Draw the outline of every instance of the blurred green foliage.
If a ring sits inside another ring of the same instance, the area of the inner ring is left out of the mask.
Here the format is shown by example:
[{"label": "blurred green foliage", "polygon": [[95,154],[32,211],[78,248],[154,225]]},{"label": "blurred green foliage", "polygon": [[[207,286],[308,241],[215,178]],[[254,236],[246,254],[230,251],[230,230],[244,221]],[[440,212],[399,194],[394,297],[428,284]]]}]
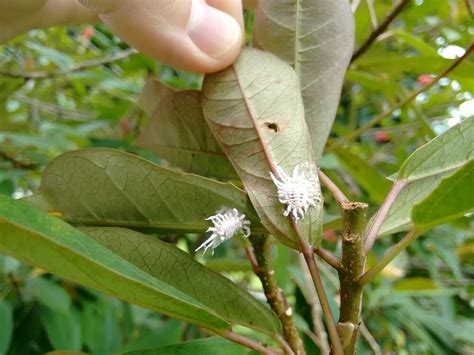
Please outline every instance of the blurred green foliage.
[{"label": "blurred green foliage", "polygon": [[[154,76],[176,88],[200,88],[202,76],[178,71],[132,51],[103,25],[73,27],[31,31],[0,47],[0,193],[18,198],[37,191],[41,174],[48,161],[63,152],[86,147],[111,147],[123,149],[159,161],[159,157],[131,146],[147,117],[135,104],[147,77]],[[474,63],[467,61],[409,104],[387,117],[376,127],[366,130],[356,141],[331,150],[334,143],[381,112],[393,106],[411,92],[429,83],[436,74],[448,67],[455,53],[468,46],[474,35],[474,23],[463,0],[415,0],[408,6],[366,54],[352,64],[347,74],[340,105],[330,141],[321,165],[352,199],[369,202],[373,212],[386,194],[389,185],[384,177],[392,175],[415,149],[450,126],[474,114]],[[363,316],[366,327],[361,336],[360,353],[434,354],[473,353],[474,315],[474,242],[472,221],[467,216],[426,233],[385,269],[382,275],[366,289]],[[198,328],[119,301],[22,264],[11,258],[0,255],[0,354],[40,354],[55,350],[73,350],[104,354],[163,346],[205,336]],[[312,333],[312,323],[304,293],[304,284],[297,272],[297,258],[285,248],[277,247],[275,257],[280,286],[289,293],[299,317],[297,323],[303,332]],[[259,281],[250,273],[241,253],[224,244],[208,265],[231,276],[236,282],[261,293]],[[390,0],[356,2],[356,38],[359,46],[375,24],[380,23],[393,4]],[[401,236],[396,235],[378,240],[369,258],[369,265]],[[335,274],[323,268],[324,281],[331,294],[336,295]],[[334,232],[327,231],[325,246],[336,251]],[[247,40],[251,42],[253,11],[247,11]],[[328,214],[337,214],[337,205],[326,195]],[[184,236],[179,243],[185,248],[195,242],[195,236]],[[308,348],[314,347],[309,337],[305,337]],[[176,236],[168,236],[167,240],[177,242]]]}]

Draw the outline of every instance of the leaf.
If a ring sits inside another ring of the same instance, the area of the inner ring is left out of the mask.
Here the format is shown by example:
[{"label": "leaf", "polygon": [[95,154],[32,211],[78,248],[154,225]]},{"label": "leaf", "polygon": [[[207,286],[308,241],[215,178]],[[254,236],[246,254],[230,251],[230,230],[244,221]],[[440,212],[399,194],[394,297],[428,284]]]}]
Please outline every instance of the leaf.
[{"label": "leaf", "polygon": [[408,181],[413,181],[417,180],[456,169],[463,166],[467,162],[474,158],[474,117],[471,117],[454,126],[428,143],[417,149],[402,165],[399,171],[399,179],[404,179]]},{"label": "leaf", "polygon": [[443,179],[439,185],[421,202],[417,204],[413,207],[412,218],[415,225],[422,229],[427,229],[435,225],[447,222],[460,217],[474,210],[474,160],[472,160],[450,176]]},{"label": "leaf", "polygon": [[231,355],[244,355],[249,354],[251,350],[240,345],[219,337],[208,337],[210,338],[199,339],[152,349],[148,349],[125,352],[126,355],[157,355],[161,354],[166,355],[189,355],[187,354],[200,355],[222,354]]},{"label": "leaf", "polygon": [[138,99],[137,104],[148,116],[151,116],[157,105],[161,102],[163,98],[173,93],[173,89],[153,77],[149,77],[146,81]]},{"label": "leaf", "polygon": [[349,2],[345,0],[295,0],[289,1],[267,0],[258,2],[254,32],[254,39],[256,46],[277,55],[295,68],[301,83],[301,92],[305,109],[305,116],[311,136],[315,156],[318,161],[321,157],[334,120],[340,97],[344,76],[353,52],[354,38],[354,21]]},{"label": "leaf", "polygon": [[41,310],[41,318],[49,340],[55,349],[68,351],[81,350],[81,343],[80,324],[77,316],[74,312],[64,313],[57,312],[48,308],[44,307]]},{"label": "leaf", "polygon": [[83,309],[81,313],[81,325],[83,341],[86,346],[94,354],[99,354],[110,355],[117,354],[121,344],[121,333],[120,320],[117,309],[112,300],[105,297],[100,297],[94,302],[84,302]]},{"label": "leaf", "polygon": [[411,278],[407,278],[397,282],[394,286],[394,290],[399,291],[432,291],[440,288],[434,283],[434,281],[428,278],[418,277],[413,277]]},{"label": "leaf", "polygon": [[10,343],[12,339],[13,331],[13,310],[10,304],[4,300],[0,300],[0,325],[1,323],[0,332],[0,354],[6,354],[10,346]]},{"label": "leaf", "polygon": [[280,329],[279,321],[267,306],[258,301],[248,293],[223,276],[205,267],[194,260],[191,256],[172,245],[161,241],[156,238],[125,229],[119,228],[82,228],[83,231],[104,246],[146,272],[190,296],[213,310],[220,316],[230,322],[239,324],[271,334],[279,333]]},{"label": "leaf", "polygon": [[59,219],[45,215],[44,213],[24,203],[0,195],[0,252],[17,258],[29,264],[35,265],[63,277],[78,283],[132,303],[155,310],[182,320],[213,329],[228,329],[229,324],[209,309],[195,300],[164,282],[153,277],[113,253],[81,232]]},{"label": "leaf", "polygon": [[206,76],[203,86],[203,112],[211,130],[235,168],[242,181],[249,196],[262,222],[275,237],[290,247],[298,249],[299,245],[297,233],[301,233],[304,238],[314,244],[319,244],[321,235],[322,207],[310,208],[304,220],[295,225],[289,217],[283,217],[284,205],[278,201],[277,190],[270,177],[270,170],[276,175],[276,166],[283,168],[287,173],[291,174],[295,166],[305,162],[314,168],[314,162],[309,135],[303,115],[303,108],[296,74],[292,68],[272,54],[253,49],[244,49],[234,64],[223,71]]},{"label": "leaf", "polygon": [[65,314],[70,311],[71,304],[71,300],[70,295],[66,292],[64,288],[52,281],[42,277],[37,277],[26,281],[25,286],[25,291],[34,296],[42,305],[47,307],[56,312]]},{"label": "leaf", "polygon": [[[125,226],[133,228],[150,228],[162,231],[203,232],[210,226],[205,219],[224,206],[236,208],[251,220],[253,232],[264,232],[246,194],[241,190],[230,183],[221,183],[192,174],[183,173],[160,167],[137,156],[111,149],[85,149],[66,153],[51,161],[44,171],[40,188],[41,198],[36,197],[36,202],[58,212],[67,222],[90,225]],[[29,200],[35,205],[35,200]]]},{"label": "leaf", "polygon": [[236,174],[228,160],[209,129],[203,116],[198,91],[183,91],[181,92],[171,92],[162,98],[154,110],[151,119],[143,129],[135,144],[140,147],[150,150],[173,165],[183,169],[183,170],[205,176],[209,176],[226,179],[236,178]]},{"label": "leaf", "polygon": [[411,220],[413,206],[424,200],[440,183],[443,179],[472,160],[474,156],[474,118],[469,118],[454,126],[415,151],[402,165],[398,173],[397,179],[405,182],[406,184],[394,201],[378,235],[385,235],[409,229],[412,225]]},{"label": "leaf", "polygon": [[374,201],[379,203],[383,201],[390,188],[390,182],[384,178],[382,174],[373,167],[365,160],[354,154],[346,148],[342,149],[337,149],[336,152],[337,156],[352,178],[356,180],[359,185],[363,187]]}]

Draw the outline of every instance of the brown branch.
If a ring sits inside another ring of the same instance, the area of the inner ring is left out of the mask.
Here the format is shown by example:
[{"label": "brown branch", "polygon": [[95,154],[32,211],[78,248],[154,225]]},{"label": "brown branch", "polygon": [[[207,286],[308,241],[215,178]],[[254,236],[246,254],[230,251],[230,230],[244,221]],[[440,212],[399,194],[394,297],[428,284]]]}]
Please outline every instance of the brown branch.
[{"label": "brown branch", "polygon": [[261,354],[270,355],[275,355],[277,354],[274,350],[270,349],[255,341],[251,339],[233,332],[231,331],[225,331],[227,332],[218,333],[218,334],[231,341],[240,344],[258,352]]},{"label": "brown branch", "polygon": [[22,160],[7,152],[1,151],[0,152],[0,159],[6,160],[7,161],[11,163],[11,164],[14,168],[25,169],[35,169],[39,167],[39,164],[35,162],[22,161]]},{"label": "brown branch", "polygon": [[389,212],[392,205],[397,197],[406,185],[406,180],[397,180],[388,194],[385,199],[381,206],[372,220],[365,234],[364,239],[364,249],[367,254],[372,248],[379,231],[385,219]]},{"label": "brown branch", "polygon": [[368,205],[364,203],[356,202],[346,202],[341,205],[343,225],[342,240],[342,249],[341,268],[338,270],[340,283],[340,317],[337,326],[344,350],[344,354],[355,354],[356,346],[359,330],[360,316],[362,304],[362,295],[363,287],[358,281],[364,270],[366,256],[363,246],[363,235],[366,223],[366,217]]},{"label": "brown branch", "polygon": [[329,349],[328,338],[322,319],[322,309],[316,292],[314,288],[311,276],[306,270],[307,266],[304,258],[300,253],[298,260],[301,270],[306,272],[302,272],[303,284],[299,286],[307,302],[311,309],[311,315],[314,331],[313,336],[307,334],[320,349],[321,354],[329,354]]},{"label": "brown branch", "polygon": [[392,261],[399,253],[410,245],[420,234],[416,229],[412,229],[396,244],[392,248],[370,269],[361,276],[358,282],[361,286],[365,285],[371,281]]},{"label": "brown branch", "polygon": [[324,186],[330,191],[336,201],[340,204],[343,202],[349,201],[345,195],[333,181],[325,174],[319,169],[318,170],[318,175],[319,179]]},{"label": "brown branch", "polygon": [[0,75],[27,80],[33,80],[57,77],[68,74],[74,72],[111,63],[122,60],[137,52],[134,48],[130,48],[113,55],[109,57],[98,58],[85,61],[79,63],[73,67],[68,69],[63,69],[55,71],[41,71],[25,73],[15,72],[0,70]]},{"label": "brown branch", "polygon": [[250,240],[253,247],[253,253],[248,247],[246,251],[255,273],[259,277],[268,303],[273,311],[279,319],[283,327],[283,335],[285,340],[295,354],[305,354],[303,343],[298,333],[292,314],[292,310],[287,301],[283,292],[278,286],[275,277],[275,273],[272,267],[273,263],[271,255],[271,239],[266,236],[261,235],[259,236],[252,236]]},{"label": "brown branch", "polygon": [[370,47],[375,41],[388,27],[393,21],[400,13],[411,0],[399,0],[387,15],[382,23],[377,27],[373,30],[369,36],[361,46],[356,50],[351,59],[351,62],[353,62],[367,51]]},{"label": "brown branch", "polygon": [[327,250],[322,248],[314,248],[314,253],[320,257],[335,269],[338,270],[340,267],[340,262],[336,256]]},{"label": "brown branch", "polygon": [[[431,83],[415,91],[403,100],[398,104],[388,110],[381,113],[368,122],[366,125],[355,130],[350,134],[341,138],[347,142],[352,140],[364,133],[364,132],[378,124],[383,119],[412,101],[420,94],[426,91],[439,81],[442,78],[446,76],[467,58],[471,53],[474,49],[474,43],[471,43],[464,54],[464,55],[453,61],[450,66],[441,73],[436,76]],[[337,144],[331,146],[330,149],[332,150],[342,144],[335,143]]]},{"label": "brown branch", "polygon": [[305,240],[299,227],[293,219],[291,219],[293,225],[299,239],[301,250],[313,281],[322,309],[326,322],[326,324],[331,342],[331,347],[334,355],[343,355],[343,350],[334,319],[329,304],[319,272],[318,268],[313,255],[314,251],[312,246]]}]

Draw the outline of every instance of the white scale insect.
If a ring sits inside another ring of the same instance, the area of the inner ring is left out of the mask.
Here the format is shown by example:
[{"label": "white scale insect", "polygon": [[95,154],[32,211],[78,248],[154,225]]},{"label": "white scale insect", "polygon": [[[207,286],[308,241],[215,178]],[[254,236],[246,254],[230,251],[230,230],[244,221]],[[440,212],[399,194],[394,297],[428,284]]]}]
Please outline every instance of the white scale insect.
[{"label": "white scale insect", "polygon": [[277,166],[276,171],[277,176],[270,172],[271,177],[278,190],[278,198],[281,203],[287,205],[287,207],[283,214],[288,217],[291,214],[296,222],[305,217],[305,214],[311,206],[316,206],[316,204],[321,202],[321,196],[319,190],[317,189],[318,183],[317,177],[313,170],[308,167],[308,164],[304,164],[295,166],[291,177],[281,167]]},{"label": "white scale insect", "polygon": [[232,238],[235,234],[241,234],[247,238],[251,235],[250,226],[250,221],[246,219],[244,214],[240,214],[237,209],[233,208],[234,209],[224,209],[217,212],[217,214],[206,219],[212,221],[213,226],[208,228],[206,232],[212,232],[211,236],[195,250],[197,251],[204,247],[204,255],[210,247],[212,251],[211,254],[213,254],[216,247],[225,241]]}]

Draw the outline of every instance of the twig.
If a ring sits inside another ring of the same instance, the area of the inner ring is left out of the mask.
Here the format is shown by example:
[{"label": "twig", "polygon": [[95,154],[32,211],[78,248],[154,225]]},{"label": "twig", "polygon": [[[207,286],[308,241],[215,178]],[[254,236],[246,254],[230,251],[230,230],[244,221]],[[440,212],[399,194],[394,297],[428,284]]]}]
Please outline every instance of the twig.
[{"label": "twig", "polygon": [[298,260],[300,265],[300,269],[306,272],[302,272],[303,280],[304,284],[300,286],[300,287],[307,302],[311,309],[311,316],[314,330],[315,334],[311,333],[313,336],[307,334],[320,349],[321,354],[325,355],[329,354],[329,350],[328,337],[323,324],[321,317],[321,306],[318,297],[314,288],[313,283],[311,276],[307,270],[307,266],[304,258],[300,253]]},{"label": "twig", "polygon": [[378,23],[374,6],[373,0],[366,0],[367,5],[369,12],[370,19],[371,21],[372,29],[374,29],[378,27]]},{"label": "twig", "polygon": [[341,209],[343,225],[342,240],[342,249],[341,268],[338,270],[340,283],[340,315],[337,327],[342,343],[344,350],[344,354],[355,354],[356,346],[358,335],[362,302],[362,295],[363,287],[358,281],[364,270],[366,256],[363,246],[363,235],[366,224],[367,204],[358,202],[347,202],[341,205]]},{"label": "twig", "polygon": [[370,269],[362,275],[358,281],[361,286],[365,285],[374,279],[398,254],[412,243],[420,234],[416,229],[412,229],[396,244],[392,248]]},{"label": "twig", "polygon": [[364,249],[367,254],[372,248],[378,233],[390,209],[396,198],[406,185],[406,180],[397,180],[390,191],[379,209],[376,214],[373,218],[365,234],[364,239]]},{"label": "twig", "polygon": [[338,270],[340,267],[340,263],[337,257],[333,254],[327,250],[322,248],[314,248],[314,253],[320,257],[335,269]]},{"label": "twig", "polygon": [[[366,125],[357,129],[348,135],[342,137],[346,142],[354,139],[369,129],[373,127],[379,123],[383,119],[404,106],[415,99],[418,95],[426,91],[439,81],[442,78],[446,76],[467,58],[471,53],[474,49],[474,43],[471,43],[464,54],[464,55],[455,60],[450,66],[441,73],[436,76],[430,84],[426,85],[415,91],[403,100],[398,104],[388,110],[381,113],[368,122]],[[337,143],[329,148],[332,150],[341,145]]]},{"label": "twig", "polygon": [[366,325],[362,320],[360,323],[360,331],[363,337],[364,337],[375,355],[382,355],[382,350],[381,348],[374,337],[370,332]]},{"label": "twig", "polygon": [[276,352],[251,339],[233,332],[231,331],[225,331],[227,332],[217,333],[220,335],[229,340],[247,347],[258,352],[262,354],[271,355],[276,355]]},{"label": "twig", "polygon": [[391,10],[387,15],[384,20],[379,26],[374,29],[364,43],[356,50],[351,59],[351,62],[355,61],[358,58],[368,50],[373,43],[379,36],[381,34],[387,29],[390,24],[399,14],[410,1],[411,0],[399,0],[398,2]]},{"label": "twig", "polygon": [[474,10],[472,5],[471,4],[471,0],[465,0],[466,7],[471,17],[474,17]]},{"label": "twig", "polygon": [[0,151],[0,159],[2,159],[10,162],[13,167],[27,170],[28,169],[35,169],[39,167],[39,164],[35,162],[31,162],[23,161],[20,159],[9,153],[2,151]]},{"label": "twig", "polygon": [[74,72],[86,69],[103,65],[122,60],[137,52],[134,48],[130,48],[109,57],[98,58],[85,61],[79,63],[73,67],[68,69],[64,69],[50,72],[46,71],[29,72],[23,73],[0,70],[0,75],[28,80],[32,80],[50,78],[65,75]]},{"label": "twig", "polygon": [[319,169],[318,170],[318,175],[319,179],[324,186],[330,191],[336,201],[340,204],[343,202],[348,201],[347,197],[345,195],[333,181],[325,174]]},{"label": "twig", "polygon": [[250,238],[253,248],[253,252],[248,248],[246,251],[255,273],[261,281],[265,295],[270,306],[281,322],[283,327],[283,335],[285,340],[292,349],[292,353],[301,354],[305,354],[303,343],[298,333],[292,314],[292,309],[288,304],[285,296],[283,292],[278,286],[275,277],[275,273],[272,267],[273,262],[271,255],[271,240],[267,236],[257,235]]},{"label": "twig", "polygon": [[292,218],[292,223],[299,239],[301,250],[307,265],[320,301],[321,307],[326,320],[326,324],[331,342],[332,351],[334,355],[342,355],[343,351],[340,339],[336,327],[335,323],[324,288],[322,281],[319,274],[318,268],[313,255],[313,247],[305,240],[299,227]]}]

